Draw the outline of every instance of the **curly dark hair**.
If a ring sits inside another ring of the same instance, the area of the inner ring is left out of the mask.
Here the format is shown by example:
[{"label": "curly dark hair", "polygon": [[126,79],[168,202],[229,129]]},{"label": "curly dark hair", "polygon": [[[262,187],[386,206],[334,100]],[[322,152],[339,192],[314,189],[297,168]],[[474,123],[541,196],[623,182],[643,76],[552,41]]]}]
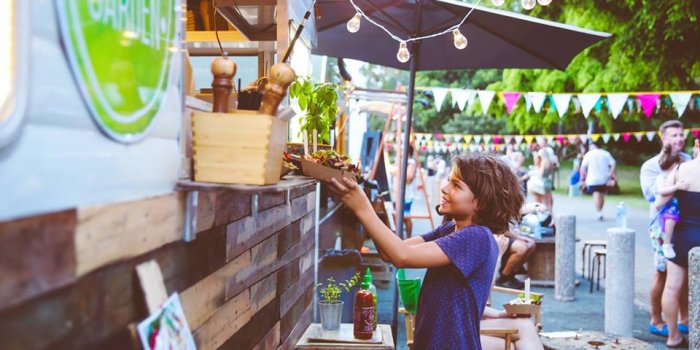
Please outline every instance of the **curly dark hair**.
[{"label": "curly dark hair", "polygon": [[510,166],[499,156],[483,154],[472,154],[453,157],[453,164],[461,180],[470,188],[478,202],[477,212],[475,216],[474,224],[486,226],[495,234],[501,234],[507,232],[511,223],[516,223],[520,215],[520,210],[524,202],[524,198],[521,189],[518,178]]}]

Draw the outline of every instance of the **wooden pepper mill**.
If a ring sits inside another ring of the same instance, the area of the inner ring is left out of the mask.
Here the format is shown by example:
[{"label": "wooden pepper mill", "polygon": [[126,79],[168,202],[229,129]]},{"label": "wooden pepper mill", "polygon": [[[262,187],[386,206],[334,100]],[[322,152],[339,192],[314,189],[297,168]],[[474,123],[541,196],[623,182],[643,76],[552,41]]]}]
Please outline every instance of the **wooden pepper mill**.
[{"label": "wooden pepper mill", "polygon": [[233,78],[237,69],[235,62],[231,61],[226,57],[216,57],[211,64],[211,71],[214,77],[212,84],[213,92],[214,90],[213,107],[213,113],[227,113],[229,110],[229,98],[233,88]]},{"label": "wooden pepper mill", "polygon": [[296,75],[293,69],[286,63],[277,63],[271,67],[270,76],[264,90],[263,100],[258,113],[275,116],[278,108],[282,100],[286,95],[289,85],[296,79]]}]

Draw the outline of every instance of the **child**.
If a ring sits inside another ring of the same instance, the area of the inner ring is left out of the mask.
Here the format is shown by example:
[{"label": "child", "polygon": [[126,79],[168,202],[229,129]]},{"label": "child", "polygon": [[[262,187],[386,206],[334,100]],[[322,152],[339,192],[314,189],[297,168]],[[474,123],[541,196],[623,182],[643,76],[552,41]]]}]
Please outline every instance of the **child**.
[{"label": "child", "polygon": [[673,198],[664,205],[659,203],[660,197],[665,196],[672,195],[678,190],[686,190],[689,185],[685,182],[679,182],[674,185],[668,186],[666,182],[668,175],[682,162],[682,158],[678,152],[673,152],[670,144],[664,147],[659,161],[662,172],[656,179],[656,187],[658,195],[656,200],[655,205],[659,211],[659,217],[661,220],[661,228],[664,236],[663,239],[662,251],[665,258],[669,259],[673,259],[676,255],[671,242],[674,228],[679,219],[678,204],[676,198]]},{"label": "child", "polygon": [[413,349],[482,349],[479,335],[480,317],[484,311],[489,294],[499,252],[492,232],[503,233],[518,218],[523,199],[517,177],[506,162],[492,155],[473,154],[454,158],[448,183],[441,188],[441,200],[439,211],[453,219],[431,232],[404,240],[387,228],[377,216],[366,196],[353,179],[332,179],[329,188],[339,196],[347,208],[351,210],[373,240],[382,258],[401,268],[427,268],[419,299],[415,325]]}]

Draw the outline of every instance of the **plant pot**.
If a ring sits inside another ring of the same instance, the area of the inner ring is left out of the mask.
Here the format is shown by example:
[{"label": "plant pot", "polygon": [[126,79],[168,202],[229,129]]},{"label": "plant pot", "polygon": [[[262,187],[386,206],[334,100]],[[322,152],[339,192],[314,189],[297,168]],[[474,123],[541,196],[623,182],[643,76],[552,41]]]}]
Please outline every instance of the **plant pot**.
[{"label": "plant pot", "polygon": [[342,301],[331,302],[319,301],[319,310],[322,328],[322,329],[327,330],[338,330],[340,327],[342,316],[343,306],[344,302]]}]

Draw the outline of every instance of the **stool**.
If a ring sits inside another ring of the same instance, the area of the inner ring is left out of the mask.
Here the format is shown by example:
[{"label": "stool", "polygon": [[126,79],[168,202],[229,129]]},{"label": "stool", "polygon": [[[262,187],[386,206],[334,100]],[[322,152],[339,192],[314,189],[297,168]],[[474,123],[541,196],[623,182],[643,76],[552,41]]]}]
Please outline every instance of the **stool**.
[{"label": "stool", "polygon": [[[586,278],[585,272],[586,270],[586,265],[590,266],[593,258],[591,251],[594,247],[605,248],[607,247],[607,241],[603,240],[583,240],[582,259],[582,277]],[[586,260],[587,250],[588,252],[588,262]],[[593,271],[589,271],[589,279],[592,272]]]},{"label": "stool", "polygon": [[600,285],[600,271],[601,263],[603,266],[603,278],[605,278],[605,274],[606,256],[607,252],[606,249],[598,249],[593,252],[595,255],[592,261],[590,268],[590,289],[589,293],[593,293],[593,281],[594,273],[596,276],[596,290],[599,291]]}]

